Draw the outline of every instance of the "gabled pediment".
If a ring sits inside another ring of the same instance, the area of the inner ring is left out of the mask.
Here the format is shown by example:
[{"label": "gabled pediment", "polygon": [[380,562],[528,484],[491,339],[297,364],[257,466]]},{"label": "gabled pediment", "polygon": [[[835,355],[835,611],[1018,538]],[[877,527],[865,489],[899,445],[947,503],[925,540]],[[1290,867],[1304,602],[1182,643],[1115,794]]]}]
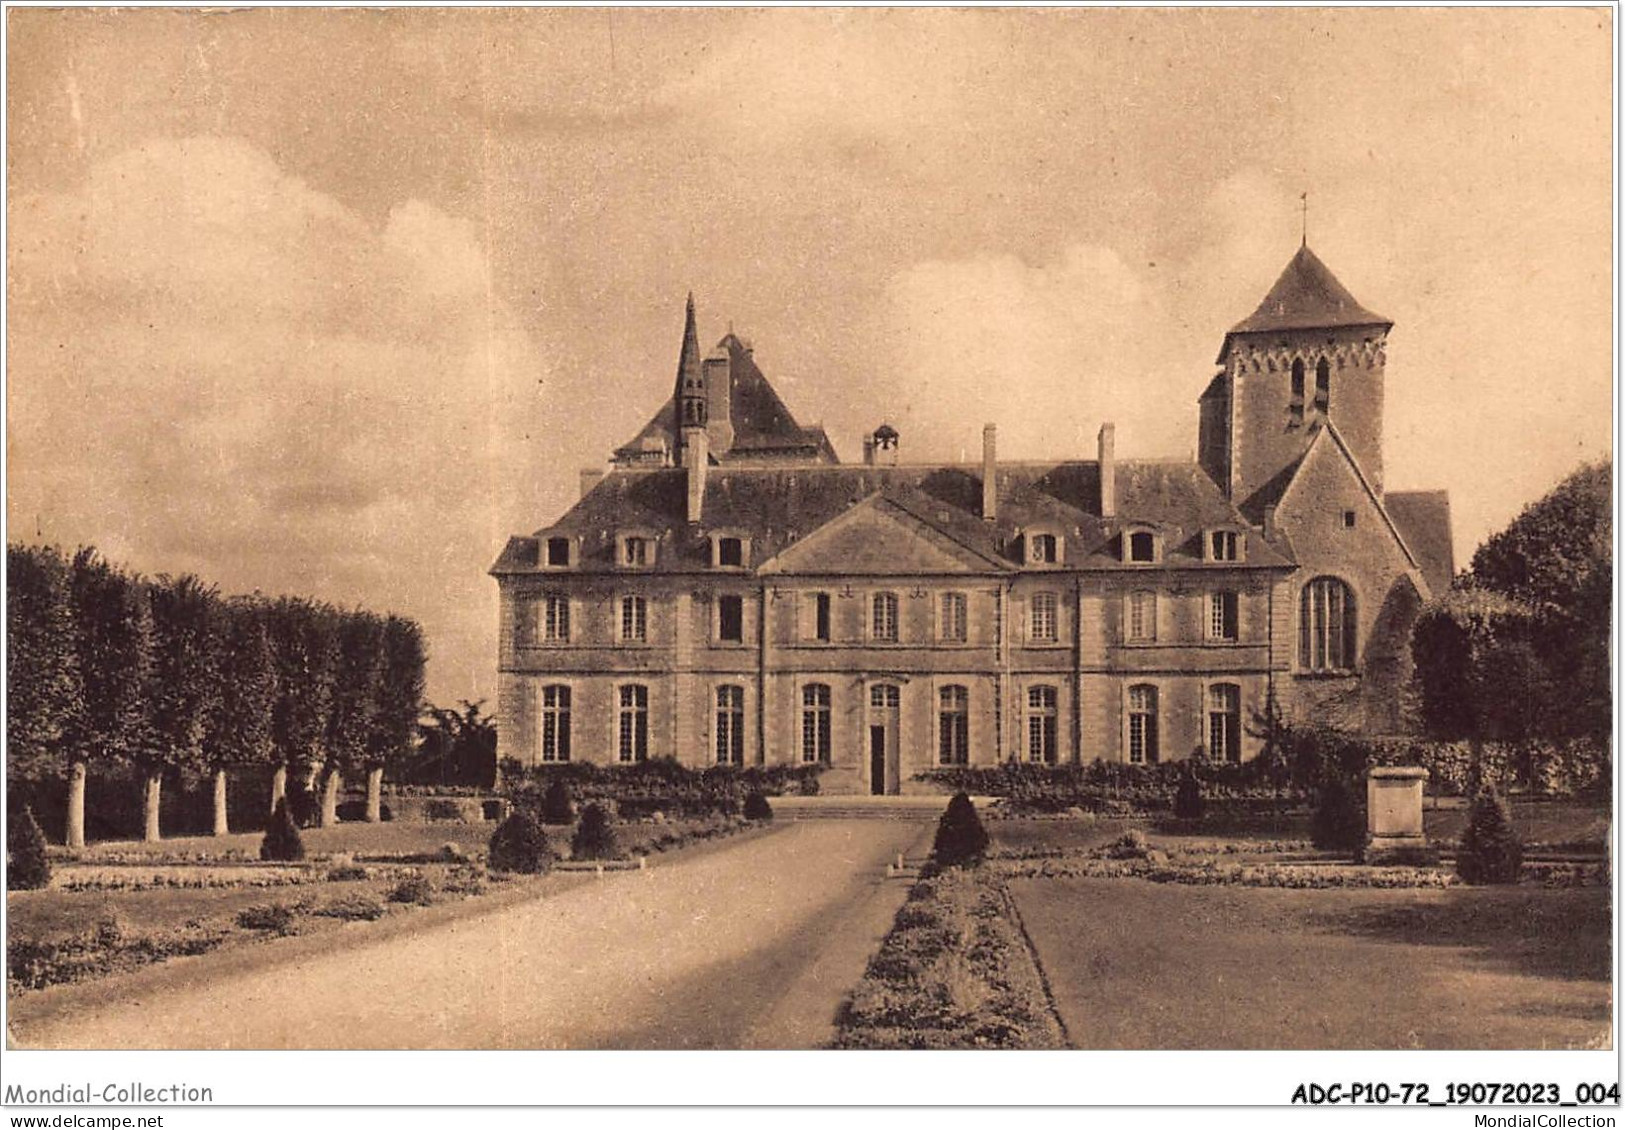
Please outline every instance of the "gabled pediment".
[{"label": "gabled pediment", "polygon": [[799,540],[762,566],[761,573],[816,575],[905,575],[983,573],[1007,569],[1007,564],[963,544],[877,492]]},{"label": "gabled pediment", "polygon": [[1276,510],[1276,521],[1285,522],[1298,515],[1312,513],[1325,504],[1320,500],[1332,494],[1335,483],[1346,483],[1356,488],[1359,501],[1355,514],[1357,523],[1381,530],[1412,569],[1419,567],[1415,556],[1351,451],[1333,425],[1327,422],[1314,437],[1280,495]]}]

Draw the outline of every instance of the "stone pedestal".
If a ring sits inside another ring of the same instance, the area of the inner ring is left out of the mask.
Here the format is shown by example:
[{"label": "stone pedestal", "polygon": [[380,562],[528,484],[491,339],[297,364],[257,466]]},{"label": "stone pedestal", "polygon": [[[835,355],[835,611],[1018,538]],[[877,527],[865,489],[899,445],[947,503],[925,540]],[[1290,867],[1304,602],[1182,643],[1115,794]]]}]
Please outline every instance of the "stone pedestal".
[{"label": "stone pedestal", "polygon": [[1367,774],[1368,839],[1361,855],[1362,862],[1371,864],[1394,863],[1424,864],[1437,862],[1437,853],[1429,847],[1423,831],[1423,788],[1429,772],[1422,767],[1373,767]]}]

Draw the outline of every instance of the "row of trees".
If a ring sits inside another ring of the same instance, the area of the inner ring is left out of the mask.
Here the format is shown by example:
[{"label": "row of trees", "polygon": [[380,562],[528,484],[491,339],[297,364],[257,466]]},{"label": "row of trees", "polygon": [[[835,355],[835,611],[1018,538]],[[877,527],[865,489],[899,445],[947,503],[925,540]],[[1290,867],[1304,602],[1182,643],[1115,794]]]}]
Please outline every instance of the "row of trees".
[{"label": "row of trees", "polygon": [[194,576],[145,578],[112,564],[88,547],[68,556],[56,548],[8,543],[7,640],[9,774],[31,780],[65,779],[68,791],[66,840],[73,846],[84,845],[86,778],[91,763],[135,767],[144,783],[143,820],[147,840],[160,838],[159,804],[165,772],[190,769],[214,774],[214,832],[227,832],[227,770],[237,766],[268,765],[273,768],[271,806],[286,794],[289,772],[303,788],[321,787],[321,822],[333,823],[344,774],[366,771],[368,819],[379,819],[383,768],[412,752],[423,695],[425,650],[420,627],[411,620],[296,598],[226,597]]}]

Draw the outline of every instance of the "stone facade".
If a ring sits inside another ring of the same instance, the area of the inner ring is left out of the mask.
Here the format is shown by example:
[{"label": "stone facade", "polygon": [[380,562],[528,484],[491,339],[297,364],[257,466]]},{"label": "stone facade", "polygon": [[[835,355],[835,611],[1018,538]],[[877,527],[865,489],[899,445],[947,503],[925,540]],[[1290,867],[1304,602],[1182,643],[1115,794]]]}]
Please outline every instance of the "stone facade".
[{"label": "stone facade", "polygon": [[[904,464],[894,428],[878,427],[861,464],[839,464],[821,431],[798,426],[732,333],[701,363],[691,304],[672,397],[603,475],[584,476],[583,499],[553,525],[510,542],[493,570],[501,589],[499,724],[502,756],[529,763],[569,759],[611,764],[669,755],[688,765],[825,762],[825,792],[904,792],[931,767],[1019,760],[1059,763],[1255,757],[1251,721],[1274,693],[1285,709],[1385,731],[1397,728],[1410,624],[1423,598],[1450,579],[1448,505],[1441,494],[1411,495],[1392,514],[1366,462],[1379,468],[1385,324],[1359,307],[1304,248],[1255,315],[1227,336],[1219,371],[1203,396],[1197,463],[1117,460],[1109,423],[1091,460],[1042,463],[999,461],[991,426],[978,465]],[[1290,362],[1301,357],[1307,377],[1299,389]]]}]

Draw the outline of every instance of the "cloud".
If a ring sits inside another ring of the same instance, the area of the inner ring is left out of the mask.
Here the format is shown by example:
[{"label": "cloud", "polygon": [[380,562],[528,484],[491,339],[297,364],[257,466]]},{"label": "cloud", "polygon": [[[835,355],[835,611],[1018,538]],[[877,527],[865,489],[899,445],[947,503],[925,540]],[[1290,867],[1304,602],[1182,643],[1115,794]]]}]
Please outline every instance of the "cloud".
[{"label": "cloud", "polygon": [[493,296],[486,250],[474,225],[414,199],[397,203],[380,229],[281,169],[269,155],[236,140],[193,138],[150,142],[98,164],[74,193],[20,197],[12,205],[9,517],[15,531],[69,543],[92,542],[148,571],[195,569],[228,589],[292,590],[419,615],[436,645],[465,667],[475,653],[488,669],[496,594],[484,571],[509,530],[527,528],[535,470],[524,436],[541,416],[542,356],[509,307]]}]

